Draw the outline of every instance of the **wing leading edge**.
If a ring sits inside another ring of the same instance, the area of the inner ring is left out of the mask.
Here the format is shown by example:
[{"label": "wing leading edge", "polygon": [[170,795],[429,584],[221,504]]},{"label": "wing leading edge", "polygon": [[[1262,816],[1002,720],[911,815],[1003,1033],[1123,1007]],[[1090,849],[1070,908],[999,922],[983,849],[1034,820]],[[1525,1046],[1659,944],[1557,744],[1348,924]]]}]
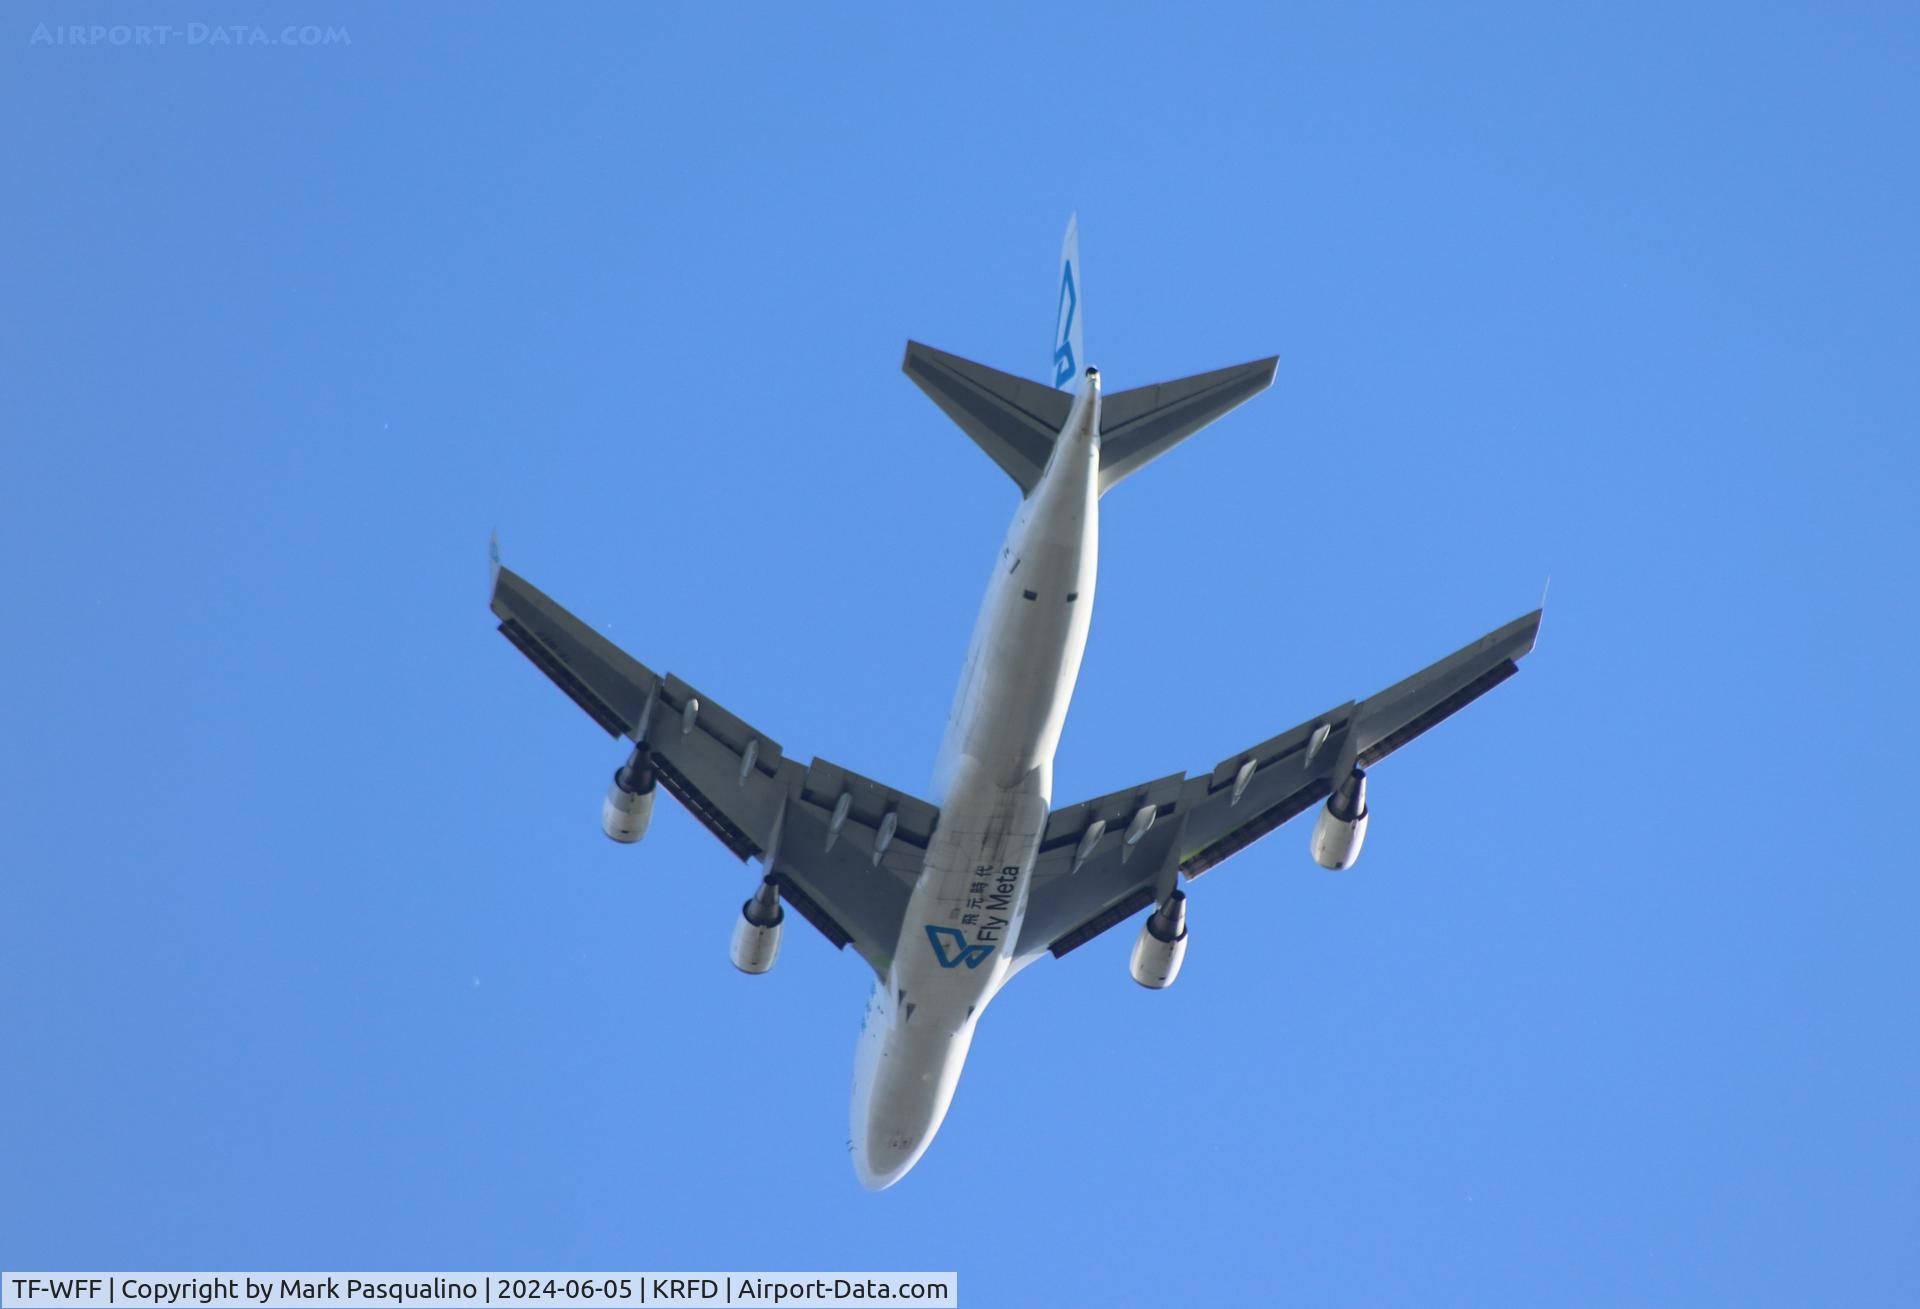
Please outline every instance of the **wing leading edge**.
[{"label": "wing leading edge", "polygon": [[[1364,701],[1350,701],[1224,760],[1206,774],[1171,777],[1056,810],[1049,817],[1015,957],[1066,953],[1171,893],[1179,877],[1196,878],[1324,799],[1355,768],[1369,768],[1513,675],[1535,641],[1542,614],[1537,609]],[[1150,806],[1149,827],[1129,842],[1140,815]]]}]

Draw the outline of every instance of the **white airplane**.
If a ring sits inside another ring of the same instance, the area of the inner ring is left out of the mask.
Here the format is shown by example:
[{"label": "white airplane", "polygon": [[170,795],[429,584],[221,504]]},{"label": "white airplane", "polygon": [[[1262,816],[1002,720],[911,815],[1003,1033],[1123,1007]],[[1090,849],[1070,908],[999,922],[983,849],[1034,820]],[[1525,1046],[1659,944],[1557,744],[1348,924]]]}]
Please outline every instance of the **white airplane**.
[{"label": "white airplane", "polygon": [[1045,953],[1060,956],[1150,906],[1130,957],[1133,979],[1151,989],[1173,983],[1187,948],[1186,894],[1177,888],[1324,799],[1310,842],[1311,857],[1328,870],[1353,865],[1369,824],[1365,770],[1517,671],[1515,661],[1532,649],[1541,615],[1537,609],[1371,698],[1335,706],[1192,777],[1178,772],[1065,808],[1052,808],[1052,764],[1086,645],[1095,587],[1099,498],[1121,480],[1272,383],[1276,358],[1108,395],[1085,358],[1076,223],[1065,234],[1049,386],[909,342],[903,370],[1018,483],[1023,497],[993,566],[926,801],[820,760],[794,762],[776,742],[673,675],[654,674],[494,559],[493,608],[504,634],[608,732],[634,742],[605,797],[602,827],[614,841],[637,842],[647,830],[660,784],[738,857],[758,859],[764,875],[734,924],[732,963],[750,974],[773,965],[788,904],[839,948],[851,944],[877,975],[857,1039],[850,1143],[857,1179],[871,1190],[893,1185],[921,1158],[947,1113],[982,1011],[1007,980]]}]

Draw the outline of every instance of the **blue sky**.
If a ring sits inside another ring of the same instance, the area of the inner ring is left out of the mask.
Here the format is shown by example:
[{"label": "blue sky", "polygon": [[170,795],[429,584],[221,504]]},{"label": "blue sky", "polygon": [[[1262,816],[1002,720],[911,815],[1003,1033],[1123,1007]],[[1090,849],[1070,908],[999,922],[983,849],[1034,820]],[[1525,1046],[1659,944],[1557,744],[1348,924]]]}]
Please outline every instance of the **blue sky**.
[{"label": "blue sky", "polygon": [[[36,23],[132,21],[126,8],[11,4],[0,26],[7,201],[0,221],[0,547],[12,564],[0,800],[8,831],[0,976],[0,1267],[959,1269],[965,1304],[1892,1304],[1920,1298],[1915,855],[1910,847],[1916,382],[1916,20],[1906,6],[1252,6],[1202,15],[753,7],[702,17],[640,7],[142,8],[145,23],[333,23],[351,42],[316,48],[34,44]],[[907,337],[1042,377],[1060,229],[1080,212],[1090,355],[1117,388],[1278,353],[1274,389],[1108,497],[1094,638],[1056,774],[1062,803],[1221,757],[1443,654],[1552,595],[1541,644],[1518,678],[1374,772],[1367,858],[1348,875],[1318,871],[1296,823],[1194,885],[1187,971],[1164,995],[1126,979],[1129,928],[1025,975],[993,1007],[940,1140],[894,1191],[862,1193],[845,1158],[848,1078],[865,970],[800,930],[769,977],[735,974],[724,943],[752,875],[676,811],[636,850],[598,834],[598,798],[620,752],[494,633],[485,606],[487,533],[536,584],[786,744],[922,790],[979,593],[1015,498],[1007,481],[896,370]]]}]

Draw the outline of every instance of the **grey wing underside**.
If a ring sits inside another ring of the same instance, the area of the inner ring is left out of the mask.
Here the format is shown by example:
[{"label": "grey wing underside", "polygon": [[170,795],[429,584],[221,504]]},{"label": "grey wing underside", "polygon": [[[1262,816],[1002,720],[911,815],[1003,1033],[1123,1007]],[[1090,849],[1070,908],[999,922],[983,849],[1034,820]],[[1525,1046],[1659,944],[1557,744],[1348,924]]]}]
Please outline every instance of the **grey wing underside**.
[{"label": "grey wing underside", "polygon": [[[1542,612],[1535,610],[1365,701],[1350,701],[1219,763],[1206,775],[1175,775],[1054,811],[1048,818],[1015,957],[1026,960],[1046,951],[1061,956],[1164,897],[1182,876],[1195,878],[1323,800],[1354,767],[1368,768],[1512,676],[1535,640]],[[1129,822],[1145,803],[1157,805],[1153,827],[1130,849],[1123,838]],[[1080,859],[1083,836],[1098,819],[1106,823],[1105,835]]]},{"label": "grey wing underside", "polygon": [[[497,564],[491,605],[503,634],[610,735],[647,743],[660,784],[739,859],[762,859],[780,884],[783,898],[837,947],[851,945],[880,975],[885,976],[937,816],[934,806],[821,759],[805,764],[786,758],[779,744],[676,677],[655,673],[594,631],[516,573]],[[829,829],[841,797],[849,797],[846,815],[836,834]],[[891,813],[891,836],[882,837]]]}]

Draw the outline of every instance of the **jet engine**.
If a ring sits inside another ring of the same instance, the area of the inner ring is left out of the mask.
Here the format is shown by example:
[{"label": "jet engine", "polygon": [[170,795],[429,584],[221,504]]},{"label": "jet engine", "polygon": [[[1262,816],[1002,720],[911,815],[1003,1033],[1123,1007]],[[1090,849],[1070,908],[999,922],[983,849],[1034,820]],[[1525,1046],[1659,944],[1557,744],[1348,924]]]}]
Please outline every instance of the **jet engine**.
[{"label": "jet engine", "polygon": [[750,899],[743,904],[740,917],[736,920],[730,950],[731,961],[736,968],[748,974],[762,974],[770,970],[776,960],[780,944],[784,914],[775,880],[769,874]]},{"label": "jet engine", "polygon": [[632,844],[640,841],[648,829],[654,807],[656,780],[646,746],[638,746],[626,764],[616,771],[603,803],[602,824],[604,833],[615,842]]},{"label": "jet engine", "polygon": [[1188,939],[1184,892],[1175,890],[1169,899],[1146,920],[1136,941],[1130,961],[1131,975],[1137,983],[1150,989],[1164,989],[1175,981],[1182,965]]},{"label": "jet engine", "polygon": [[1352,867],[1360,854],[1366,833],[1369,814],[1366,802],[1366,778],[1363,770],[1355,769],[1330,797],[1316,822],[1310,841],[1310,851],[1313,858],[1323,868],[1337,871]]}]

